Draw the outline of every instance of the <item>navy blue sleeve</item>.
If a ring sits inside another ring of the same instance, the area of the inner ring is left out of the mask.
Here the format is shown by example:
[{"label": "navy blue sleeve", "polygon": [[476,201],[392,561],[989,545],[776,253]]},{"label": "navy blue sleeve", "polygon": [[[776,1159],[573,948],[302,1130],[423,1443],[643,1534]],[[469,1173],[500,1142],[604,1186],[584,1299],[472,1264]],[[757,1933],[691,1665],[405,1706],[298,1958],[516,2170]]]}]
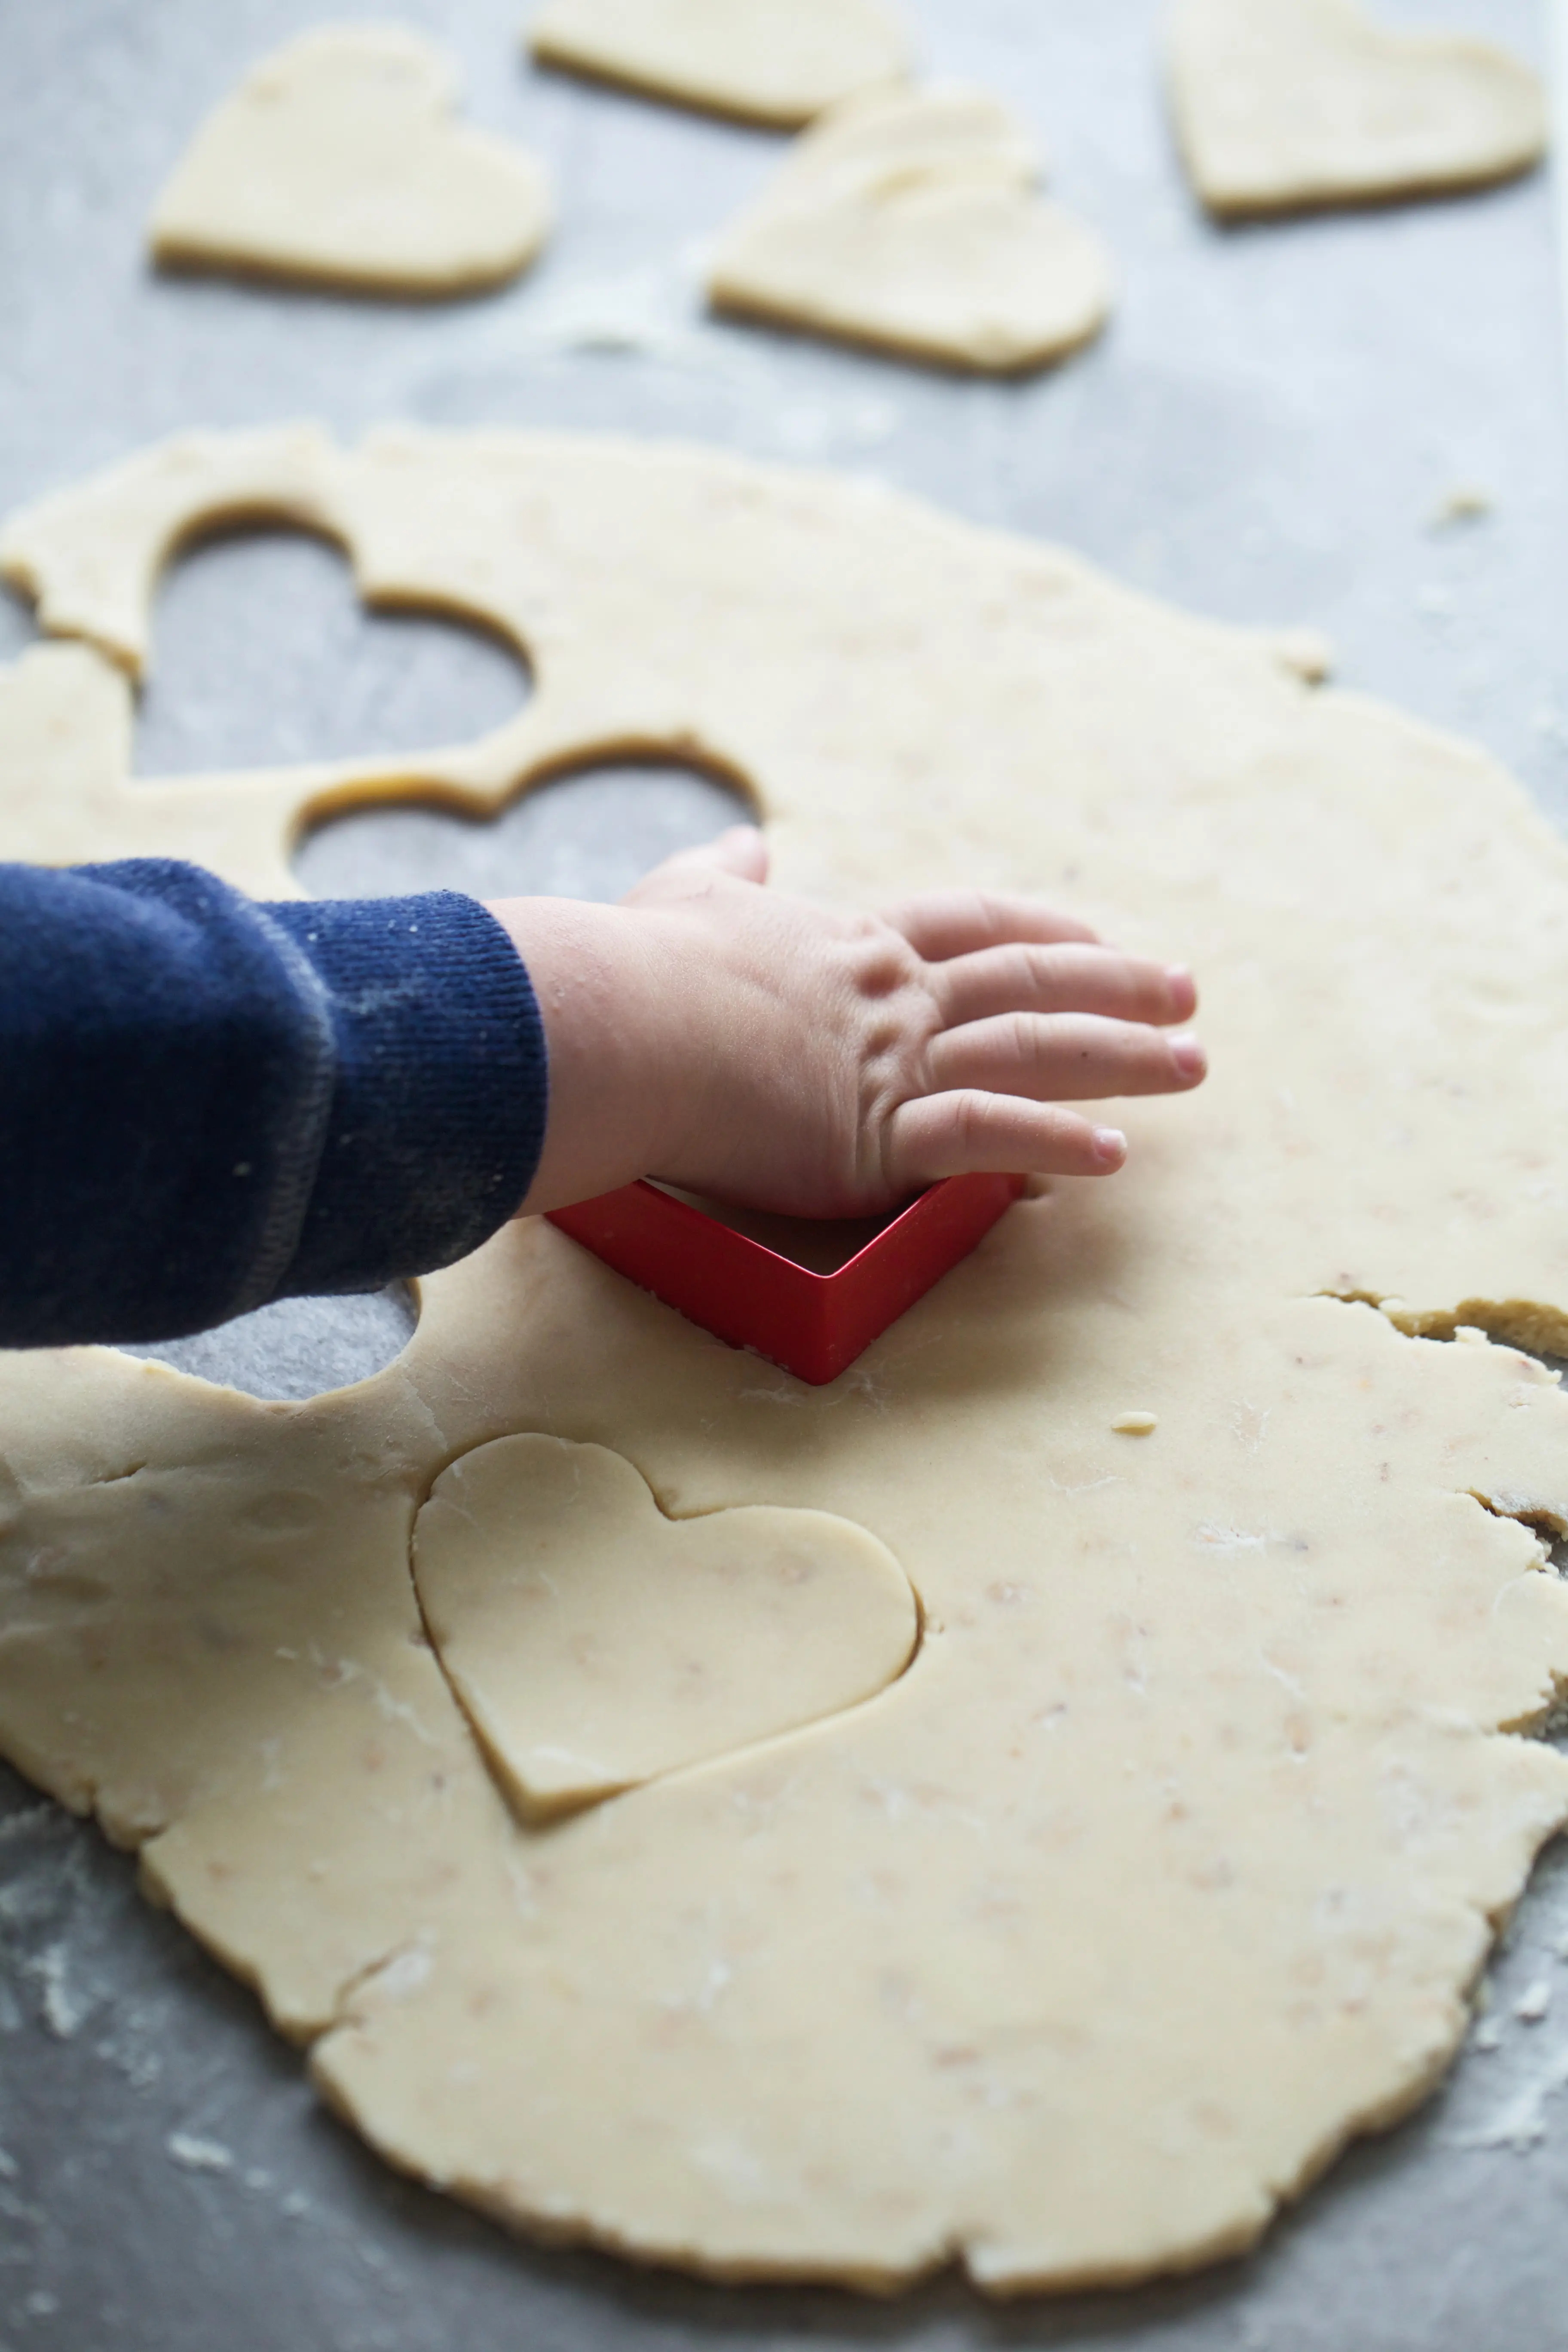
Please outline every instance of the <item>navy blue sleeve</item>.
[{"label": "navy blue sleeve", "polygon": [[139,860],[55,871],[0,864],[0,1346],[173,1339],[288,1296],[365,1290],[452,1262],[475,1248],[515,1212],[529,1186],[542,1142],[547,1097],[544,1035],[529,977],[508,935],[478,901],[451,892],[393,900],[256,904],[202,870],[169,860]]}]

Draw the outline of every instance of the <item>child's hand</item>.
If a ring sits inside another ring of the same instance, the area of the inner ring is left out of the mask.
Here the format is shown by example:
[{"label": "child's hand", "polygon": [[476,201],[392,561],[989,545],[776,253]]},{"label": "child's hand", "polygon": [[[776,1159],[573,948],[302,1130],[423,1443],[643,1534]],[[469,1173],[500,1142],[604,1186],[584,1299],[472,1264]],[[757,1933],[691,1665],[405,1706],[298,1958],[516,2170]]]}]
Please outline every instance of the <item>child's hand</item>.
[{"label": "child's hand", "polygon": [[760,833],[740,826],[707,848],[669,858],[616,907],[551,898],[502,900],[492,907],[527,964],[542,1013],[549,1055],[550,1105],[543,1153],[522,1213],[539,1213],[650,1174],[733,1203],[801,1215],[838,1216],[885,1211],[933,1180],[969,1171],[1102,1175],[1121,1166],[1126,1139],[1064,1104],[1193,1088],[1205,1075],[1205,1054],[1194,1037],[1165,1032],[1192,1016],[1196,995],[1189,974],[1105,949],[1084,926],[1032,900],[956,891],[922,895],[874,918],[763,889],[767,856]]}]

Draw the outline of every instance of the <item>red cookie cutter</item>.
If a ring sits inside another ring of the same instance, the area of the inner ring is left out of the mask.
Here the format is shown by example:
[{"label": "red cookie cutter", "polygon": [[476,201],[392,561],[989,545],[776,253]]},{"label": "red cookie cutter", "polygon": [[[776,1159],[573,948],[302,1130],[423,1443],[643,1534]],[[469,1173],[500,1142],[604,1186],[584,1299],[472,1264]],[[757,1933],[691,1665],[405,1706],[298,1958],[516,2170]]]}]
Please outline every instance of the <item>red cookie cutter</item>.
[{"label": "red cookie cutter", "polygon": [[[1019,1175],[968,1174],[934,1184],[889,1221],[836,1224],[710,1209],[644,1180],[592,1200],[548,1213],[550,1222],[639,1286],[732,1347],[751,1349],[814,1386],[829,1382],[974,1247],[1026,1186]],[[822,1272],[785,1251],[844,1260]]]}]

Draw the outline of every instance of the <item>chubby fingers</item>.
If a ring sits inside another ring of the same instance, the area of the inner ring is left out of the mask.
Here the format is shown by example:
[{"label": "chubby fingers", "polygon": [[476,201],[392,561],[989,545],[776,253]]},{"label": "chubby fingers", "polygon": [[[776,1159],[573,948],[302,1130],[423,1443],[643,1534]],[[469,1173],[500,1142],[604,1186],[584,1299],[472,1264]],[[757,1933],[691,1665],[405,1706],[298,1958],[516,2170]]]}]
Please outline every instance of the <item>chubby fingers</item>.
[{"label": "chubby fingers", "polygon": [[940,1033],[928,1048],[931,1091],[978,1089],[985,1093],[1060,1102],[1184,1091],[1201,1082],[1207,1069],[1203,1047],[1189,1032],[1173,1034],[1149,1024],[1078,1013],[1057,1015],[1010,1013]]},{"label": "chubby fingers", "polygon": [[954,1175],[979,1172],[1093,1176],[1113,1173],[1124,1161],[1128,1145],[1121,1129],[1098,1125],[1058,1104],[1041,1104],[973,1087],[912,1098],[895,1112],[889,1129],[889,1173],[895,1194]]},{"label": "chubby fingers", "polygon": [[923,893],[884,910],[884,918],[927,962],[942,963],[952,958],[1021,942],[1048,945],[1068,940],[1093,944],[1098,937],[1089,926],[1032,898],[967,889]]},{"label": "chubby fingers", "polygon": [[1016,941],[937,963],[928,977],[950,1028],[1011,1013],[1082,1013],[1156,1025],[1189,1021],[1196,1007],[1196,989],[1186,969],[1129,956],[1098,945],[1075,942],[1046,944]]}]

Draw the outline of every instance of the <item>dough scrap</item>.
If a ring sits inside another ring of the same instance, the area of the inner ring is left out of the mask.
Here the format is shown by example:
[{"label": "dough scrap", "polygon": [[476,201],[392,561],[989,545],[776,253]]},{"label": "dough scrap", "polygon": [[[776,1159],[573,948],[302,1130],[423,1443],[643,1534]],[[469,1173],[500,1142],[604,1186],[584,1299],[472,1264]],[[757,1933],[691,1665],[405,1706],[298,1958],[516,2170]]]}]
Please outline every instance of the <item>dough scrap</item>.
[{"label": "dough scrap", "polygon": [[979,90],[933,89],[869,95],[835,107],[795,142],[775,179],[721,240],[710,261],[707,290],[715,308],[973,371],[1005,373],[1043,366],[1093,337],[1110,306],[1109,271],[1102,247],[1067,210],[1038,198],[1039,157],[1007,110]]},{"label": "dough scrap", "polygon": [[[1184,951],[1202,972],[1214,1074],[1200,1097],[1127,1104],[1127,1172],[1027,1199],[837,1383],[818,1391],[718,1344],[533,1220],[426,1284],[415,1339],[374,1381],[305,1404],[265,1404],[102,1349],[0,1359],[0,1747],[34,1779],[140,1850],[145,1880],[302,2041],[321,2089],[386,2157],[522,2228],[731,2277],[826,2277],[888,2288],[953,2259],[993,2293],[1131,2279],[1237,2252],[1355,2134],[1392,2122],[1437,2082],[1467,2030],[1467,1993],[1541,1843],[1568,1817],[1568,1759],[1533,1738],[1568,1678],[1568,1601],[1536,1530],[1568,1524],[1568,1400],[1509,1339],[1568,1344],[1563,1142],[1538,1107],[1568,1095],[1568,853],[1489,759],[1361,696],[1308,688],[1275,646],[1128,593],[1068,555],[966,525],[879,488],[694,451],[552,436],[382,433],[350,453],[286,431],[154,451],[18,519],[5,542],[55,614],[92,613],[134,646],[158,551],[238,497],[332,531],[366,586],[480,611],[531,652],[537,690],[510,730],[424,762],[422,782],[486,806],[581,758],[664,748],[749,781],[767,815],[780,884],[879,898],[952,877],[1062,893],[1131,948]],[[908,1671],[863,1704],[536,1828],[511,1811],[424,1634],[408,1564],[416,1511],[451,1462],[518,1432],[608,1448],[636,1466],[669,1518],[754,1505],[836,1514],[886,1545],[921,1597],[925,1637]],[[15,805],[17,709],[56,739],[54,778],[89,767],[83,680],[122,713],[125,674],[83,646],[30,655],[0,705],[6,855],[44,823],[55,856],[75,819]],[[191,842],[254,887],[293,811],[378,790],[367,762],[190,787]],[[180,835],[166,786],[126,783],[92,758],[164,849]],[[272,795],[233,836],[197,808]],[[1134,1442],[1112,1427],[1134,1404],[1157,1424]]]},{"label": "dough scrap", "polygon": [[502,1784],[525,1818],[542,1820],[841,1711],[883,1688],[907,1667],[920,1633],[915,1599],[893,1556],[865,1531],[826,1515],[748,1507],[673,1523],[662,1517],[642,1477],[619,1454],[542,1435],[517,1435],[464,1454],[442,1474],[415,1522],[414,1582],[437,1655]]},{"label": "dough scrap", "polygon": [[907,79],[911,61],[909,43],[897,19],[877,0],[546,0],[529,26],[528,45],[535,59],[681,104],[770,127],[797,129],[835,101],[866,89]]},{"label": "dough scrap", "polygon": [[1468,38],[1390,33],[1369,21],[1355,0],[1181,0],[1173,28],[1170,65],[1176,127],[1186,166],[1204,205],[1219,216],[1274,214],[1464,190],[1515,176],[1540,162],[1547,142],[1547,107],[1539,78],[1500,48]]},{"label": "dough scrap", "polygon": [[166,267],[244,272],[391,294],[453,295],[500,283],[523,270],[540,252],[551,227],[551,194],[543,168],[517,146],[455,121],[458,80],[446,52],[395,24],[325,26],[304,33],[252,67],[236,91],[209,114],[158,197],[148,226],[153,255]]}]

